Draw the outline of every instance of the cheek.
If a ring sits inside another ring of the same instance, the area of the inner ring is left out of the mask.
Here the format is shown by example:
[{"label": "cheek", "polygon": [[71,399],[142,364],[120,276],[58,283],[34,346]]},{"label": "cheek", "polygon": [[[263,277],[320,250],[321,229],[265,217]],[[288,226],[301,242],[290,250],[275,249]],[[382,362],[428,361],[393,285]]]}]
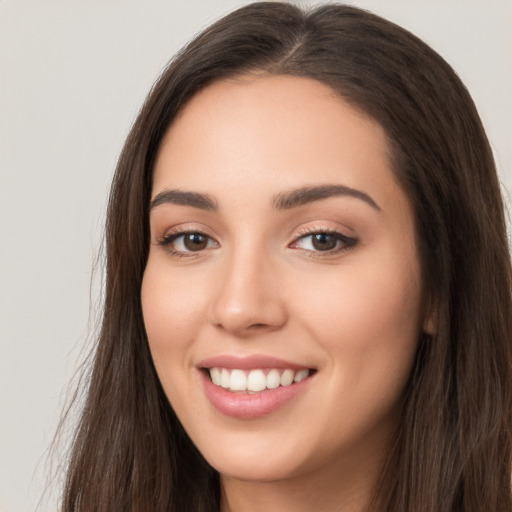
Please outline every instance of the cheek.
[{"label": "cheek", "polygon": [[141,297],[144,321],[150,345],[152,350],[171,349],[178,351],[182,345],[187,343],[187,338],[193,338],[194,330],[200,328],[203,306],[200,290],[200,280],[196,281],[188,279],[183,282],[180,276],[169,272],[164,262],[154,261],[150,258],[143,277],[141,292]]},{"label": "cheek", "polygon": [[150,350],[156,370],[162,385],[171,401],[177,396],[181,396],[190,370],[192,366],[189,349],[192,342],[196,337],[202,323],[203,313],[203,307],[201,295],[198,291],[199,284],[190,281],[185,282],[177,276],[170,273],[167,265],[156,258],[149,258],[142,282],[141,295],[143,317]]},{"label": "cheek", "polygon": [[[382,248],[378,253],[372,252],[362,253],[330,272],[314,276],[308,286],[302,288],[312,291],[309,308],[313,307],[318,316],[323,316],[323,312],[331,314],[331,319],[338,319],[350,329],[371,331],[374,327],[377,331],[384,326],[393,331],[411,328],[418,330],[421,305],[421,289],[419,264],[413,250],[399,252],[391,246]],[[340,313],[334,315],[335,310]]]},{"label": "cheek", "polygon": [[339,277],[337,286],[325,286],[323,291],[309,294],[308,305],[297,314],[323,351],[326,380],[324,389],[331,389],[329,393],[320,393],[314,398],[320,403],[325,402],[323,421],[327,435],[339,439],[339,431],[350,432],[361,438],[377,426],[388,425],[383,431],[389,431],[398,417],[398,407],[410,374],[416,352],[420,329],[421,291],[415,272],[395,272],[396,265],[365,266]]},{"label": "cheek", "polygon": [[150,350],[158,377],[173,408],[182,418],[199,413],[196,409],[197,405],[189,402],[190,378],[197,379],[190,357],[190,348],[200,329],[203,322],[203,297],[199,291],[200,281],[180,278],[180,274],[171,273],[165,261],[161,261],[158,257],[149,258],[143,279],[141,290],[141,299],[144,322]]},{"label": "cheek", "polygon": [[380,258],[359,259],[358,264],[337,269],[338,275],[326,276],[325,280],[320,276],[301,287],[300,296],[296,302],[299,308],[295,317],[303,319],[303,325],[311,331],[315,339],[322,345],[330,364],[339,370],[333,373],[352,383],[365,381],[375,387],[392,382],[404,383],[409,374],[416,349],[421,325],[421,289],[418,266],[410,264],[416,260],[411,257],[388,256],[384,253]]}]

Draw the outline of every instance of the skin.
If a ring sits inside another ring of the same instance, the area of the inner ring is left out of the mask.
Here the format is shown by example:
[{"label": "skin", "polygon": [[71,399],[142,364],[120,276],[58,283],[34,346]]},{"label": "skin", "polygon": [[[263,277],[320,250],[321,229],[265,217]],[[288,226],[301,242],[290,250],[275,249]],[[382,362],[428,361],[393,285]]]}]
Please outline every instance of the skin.
[{"label": "skin", "polygon": [[[287,76],[248,76],[214,83],[193,97],[167,132],[160,149],[154,171],[153,198],[164,191],[176,189],[209,195],[219,209],[215,211],[165,201],[150,210],[151,247],[142,285],[143,313],[152,356],[160,379],[171,404],[191,438],[210,464],[220,472],[223,491],[222,511],[313,511],[362,511],[369,502],[398,423],[400,403],[414,359],[419,333],[429,320],[424,318],[422,286],[411,205],[391,170],[385,133],[379,124],[348,105],[324,85],[313,80]],[[240,357],[265,354],[317,370],[301,394],[271,414],[248,420],[219,414],[204,394],[198,362],[223,353]],[[277,209],[271,204],[275,197],[294,189],[328,184],[342,185],[366,194],[374,204],[359,197],[338,194],[288,209]],[[315,249],[309,232],[336,231],[357,241],[352,245],[338,241],[333,252]],[[182,237],[162,246],[165,236],[185,231],[206,233],[206,248],[187,252]]]}]

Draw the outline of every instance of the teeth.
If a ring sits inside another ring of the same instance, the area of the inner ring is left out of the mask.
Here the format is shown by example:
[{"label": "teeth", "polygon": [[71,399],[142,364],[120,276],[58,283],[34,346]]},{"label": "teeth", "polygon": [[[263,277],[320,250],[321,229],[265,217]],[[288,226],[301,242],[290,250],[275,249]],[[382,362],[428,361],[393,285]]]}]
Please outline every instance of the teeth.
[{"label": "teeth", "polygon": [[219,369],[220,368],[211,368],[210,371],[210,375],[213,383],[220,387],[221,384],[221,373]]},{"label": "teeth", "polygon": [[245,374],[242,370],[232,370],[229,382],[230,383],[229,388],[232,391],[243,391],[247,389],[247,378]]},{"label": "teeth", "polygon": [[280,380],[281,378],[278,370],[274,369],[272,369],[268,374],[266,378],[266,387],[269,389],[273,389],[277,388],[280,384]]},{"label": "teeth", "polygon": [[229,389],[230,383],[230,374],[228,370],[226,369],[222,369],[221,372],[221,380],[220,384],[223,388],[228,389]]},{"label": "teeth", "polygon": [[287,386],[293,383],[295,372],[292,370],[288,369],[286,370],[285,370],[281,376],[281,378],[280,382],[281,386]]},{"label": "teeth", "polygon": [[258,392],[267,389],[274,389],[280,386],[288,386],[294,383],[300,382],[309,376],[309,369],[303,369],[296,371],[289,369],[284,370],[272,369],[266,373],[261,369],[252,370],[247,372],[239,369],[214,368],[210,368],[209,373],[212,381],[215,385],[220,386],[231,391],[246,391],[250,393]]},{"label": "teeth", "polygon": [[260,391],[266,389],[266,379],[265,375],[262,370],[253,370],[249,372],[247,380],[247,390],[255,392]]},{"label": "teeth", "polygon": [[299,382],[303,380],[308,377],[309,371],[306,369],[304,369],[297,372],[294,377],[294,382]]}]

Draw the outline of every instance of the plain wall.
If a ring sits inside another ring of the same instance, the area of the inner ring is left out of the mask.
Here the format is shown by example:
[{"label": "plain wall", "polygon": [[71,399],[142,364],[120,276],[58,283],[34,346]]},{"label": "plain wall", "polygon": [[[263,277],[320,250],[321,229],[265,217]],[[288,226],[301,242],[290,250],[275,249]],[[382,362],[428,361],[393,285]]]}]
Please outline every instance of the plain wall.
[{"label": "plain wall", "polygon": [[[173,53],[194,34],[232,8],[249,3],[236,0],[138,0],[0,0],[0,445],[0,512],[33,512],[46,485],[46,452],[58,423],[72,377],[89,333],[90,285],[94,258],[101,246],[102,225],[109,184],[122,143],[147,91]],[[349,2],[370,9],[408,28],[428,42],[451,63],[471,91],[489,134],[503,183],[512,190],[512,2],[508,0],[364,0]],[[40,504],[40,511],[56,511],[57,484]],[[98,286],[92,286],[92,303],[98,299]]]}]

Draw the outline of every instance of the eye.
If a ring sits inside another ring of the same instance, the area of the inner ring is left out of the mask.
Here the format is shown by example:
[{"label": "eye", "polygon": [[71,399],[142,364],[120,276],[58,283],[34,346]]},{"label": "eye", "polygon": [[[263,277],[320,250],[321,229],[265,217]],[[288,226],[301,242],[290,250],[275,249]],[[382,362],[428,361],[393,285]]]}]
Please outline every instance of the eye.
[{"label": "eye", "polygon": [[317,232],[309,233],[298,238],[291,246],[293,248],[299,248],[308,251],[315,252],[334,253],[343,251],[357,244],[357,239],[342,234],[338,232],[320,231],[322,232]]},{"label": "eye", "polygon": [[181,233],[176,233],[165,236],[159,243],[162,246],[166,247],[173,253],[180,254],[198,252],[211,248],[218,247],[217,242],[207,235],[200,232],[179,232]]}]

